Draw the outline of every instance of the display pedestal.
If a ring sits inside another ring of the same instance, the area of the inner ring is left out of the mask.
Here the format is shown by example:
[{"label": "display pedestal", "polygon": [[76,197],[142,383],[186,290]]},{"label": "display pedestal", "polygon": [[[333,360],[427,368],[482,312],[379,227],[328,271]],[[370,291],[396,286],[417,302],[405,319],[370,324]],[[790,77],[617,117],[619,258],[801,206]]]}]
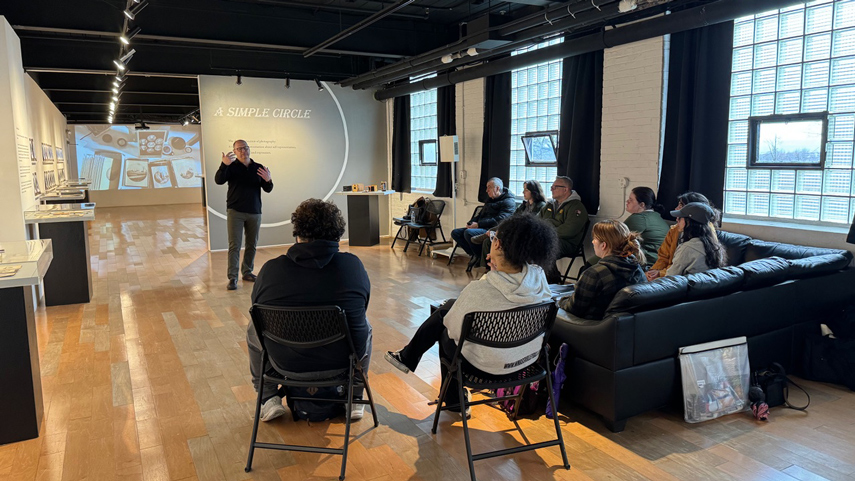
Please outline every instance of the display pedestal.
[{"label": "display pedestal", "polygon": [[348,215],[347,219],[349,246],[373,246],[379,244],[379,197],[389,195],[396,191],[382,191],[378,192],[338,192],[347,196]]},{"label": "display pedestal", "polygon": [[43,404],[39,361],[34,312],[32,286],[0,288],[0,306],[3,306],[2,319],[2,333],[0,341],[0,386],[4,386],[0,394],[0,445],[31,439],[38,437],[44,409]]},{"label": "display pedestal", "polygon": [[89,259],[90,253],[87,221],[67,221],[61,222],[39,223],[39,238],[44,239],[52,239],[54,248],[54,260],[51,268],[44,277],[45,305],[50,306],[86,303],[90,302],[92,295],[92,277]]}]

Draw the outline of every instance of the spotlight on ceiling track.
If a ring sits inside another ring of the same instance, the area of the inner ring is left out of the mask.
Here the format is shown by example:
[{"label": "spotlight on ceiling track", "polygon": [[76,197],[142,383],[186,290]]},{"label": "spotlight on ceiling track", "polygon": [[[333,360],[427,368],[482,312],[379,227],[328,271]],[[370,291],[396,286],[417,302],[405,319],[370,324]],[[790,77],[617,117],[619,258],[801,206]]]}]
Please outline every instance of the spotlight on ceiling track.
[{"label": "spotlight on ceiling track", "polygon": [[284,86],[285,86],[286,89],[290,89],[290,77],[286,77]]},{"label": "spotlight on ceiling track", "polygon": [[114,64],[116,65],[119,70],[126,70],[127,66],[127,62],[129,62],[135,53],[135,49],[131,49],[131,50],[120,58],[121,59],[114,60]]},{"label": "spotlight on ceiling track", "polygon": [[116,94],[112,96],[112,100],[115,102],[119,102],[119,94]]},{"label": "spotlight on ceiling track", "polygon": [[141,29],[140,27],[135,27],[128,32],[124,34],[120,35],[119,40],[125,45],[129,45],[131,40],[138,34],[140,33]]},{"label": "spotlight on ceiling track", "polygon": [[123,72],[121,71],[117,71],[116,76],[114,77],[117,82],[124,82],[126,79],[127,71]]},{"label": "spotlight on ceiling track", "polygon": [[242,77],[241,75],[237,75],[236,85],[242,85]]},{"label": "spotlight on ceiling track", "polygon": [[143,0],[131,8],[125,9],[124,14],[129,20],[134,20],[139,13],[148,5],[148,0]]},{"label": "spotlight on ceiling track", "polygon": [[186,117],[182,122],[182,125],[185,126],[189,125],[190,122],[189,121]]},{"label": "spotlight on ceiling track", "polygon": [[314,79],[314,80],[318,88],[318,91],[324,91],[324,88],[318,78]]}]

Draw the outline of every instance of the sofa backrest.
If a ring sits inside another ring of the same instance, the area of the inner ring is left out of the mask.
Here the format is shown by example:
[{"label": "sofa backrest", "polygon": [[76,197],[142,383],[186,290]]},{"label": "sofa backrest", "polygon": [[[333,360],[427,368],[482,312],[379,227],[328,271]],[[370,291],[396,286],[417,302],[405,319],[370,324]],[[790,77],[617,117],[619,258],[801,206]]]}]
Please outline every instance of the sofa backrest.
[{"label": "sofa backrest", "polygon": [[735,266],[744,262],[746,250],[753,239],[751,237],[743,235],[719,230],[717,232],[719,240],[724,248],[725,250],[727,264]]},{"label": "sofa backrest", "polygon": [[[843,250],[812,247],[765,241],[756,239],[752,239],[746,248],[745,253],[744,262],[776,256],[786,259],[802,259],[814,256],[833,254],[841,254],[848,251]],[[732,261],[730,265],[736,265]]]}]

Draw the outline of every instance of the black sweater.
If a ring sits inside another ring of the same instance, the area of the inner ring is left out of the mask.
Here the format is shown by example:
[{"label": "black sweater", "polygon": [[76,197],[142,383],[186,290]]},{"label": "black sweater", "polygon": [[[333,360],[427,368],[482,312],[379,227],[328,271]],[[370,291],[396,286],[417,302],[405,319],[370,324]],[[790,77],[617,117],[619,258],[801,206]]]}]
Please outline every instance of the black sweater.
[{"label": "black sweater", "polygon": [[[366,271],[359,258],[352,254],[339,252],[339,242],[319,240],[311,242],[294,244],[286,254],[266,262],[258,274],[251,297],[253,304],[259,304],[290,307],[336,305],[345,311],[351,337],[359,358],[365,355],[367,341],[372,329],[366,317],[366,312],[370,295],[370,282]],[[310,349],[285,349],[268,341],[270,354],[282,368],[294,372],[311,372],[336,369],[345,366],[349,349],[344,340],[326,347]]]},{"label": "black sweater", "polygon": [[221,185],[228,182],[227,203],[227,208],[235,210],[239,212],[253,214],[261,214],[261,201],[260,188],[267,192],[271,192],[273,188],[273,181],[266,182],[257,174],[258,170],[265,167],[261,164],[257,163],[250,159],[249,165],[245,166],[237,159],[229,165],[222,163],[215,175],[216,184]]}]

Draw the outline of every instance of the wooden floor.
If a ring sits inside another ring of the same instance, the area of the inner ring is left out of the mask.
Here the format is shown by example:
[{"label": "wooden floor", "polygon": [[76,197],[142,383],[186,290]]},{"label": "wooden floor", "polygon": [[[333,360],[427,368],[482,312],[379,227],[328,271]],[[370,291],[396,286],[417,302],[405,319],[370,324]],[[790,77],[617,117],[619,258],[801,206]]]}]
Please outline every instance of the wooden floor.
[{"label": "wooden floor", "polygon": [[[249,376],[245,341],[250,285],[232,292],[225,290],[226,254],[208,252],[201,206],[168,207],[98,209],[90,234],[95,296],[90,304],[38,309],[37,323],[46,416],[38,439],[0,447],[0,478],[14,480],[245,480],[334,479],[338,474],[340,457],[258,450],[252,473],[243,473],[255,399]],[[855,479],[855,394],[839,387],[805,382],[813,399],[808,413],[776,408],[769,423],[758,423],[744,413],[697,425],[684,424],[679,413],[655,412],[632,418],[623,434],[608,433],[597,418],[576,407],[560,420],[573,470],[562,470],[557,448],[475,463],[480,480],[609,479],[613,480],[734,479],[780,480]],[[432,409],[425,404],[437,394],[439,369],[435,350],[424,359],[417,374],[403,375],[383,361],[382,352],[401,347],[428,313],[429,301],[455,296],[471,279],[461,261],[447,268],[444,261],[389,249],[388,242],[372,248],[343,248],[361,257],[373,282],[369,317],[374,327],[374,354],[371,375],[381,426],[374,429],[368,415],[354,427],[347,474],[348,480],[468,480],[461,423],[443,414],[438,435],[430,435]],[[473,407],[473,444],[476,451],[545,440],[553,427],[549,419],[519,420],[519,430],[493,407]],[[310,442],[339,448],[343,441],[343,423],[294,423],[288,415],[260,427],[260,441]],[[259,249],[257,265],[285,252],[286,248]]]}]

